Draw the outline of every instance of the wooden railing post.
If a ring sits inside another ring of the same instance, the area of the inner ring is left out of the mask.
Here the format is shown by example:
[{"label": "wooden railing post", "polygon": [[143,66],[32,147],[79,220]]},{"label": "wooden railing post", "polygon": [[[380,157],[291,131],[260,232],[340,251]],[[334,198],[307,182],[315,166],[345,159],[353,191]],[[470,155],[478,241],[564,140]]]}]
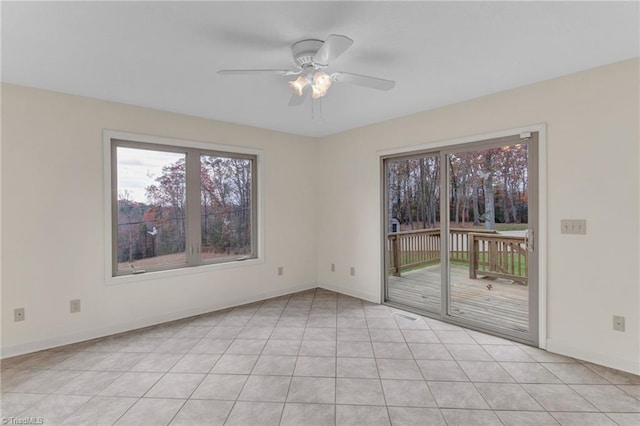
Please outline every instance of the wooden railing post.
[{"label": "wooden railing post", "polygon": [[468,234],[468,246],[469,268],[469,277],[473,279],[477,278],[476,272],[477,270],[477,263],[479,255],[479,246],[478,241],[473,234]]},{"label": "wooden railing post", "polygon": [[391,243],[392,260],[393,264],[392,273],[395,276],[401,276],[400,269],[399,251],[398,242],[398,238],[397,234],[395,235],[391,235],[390,243]]}]

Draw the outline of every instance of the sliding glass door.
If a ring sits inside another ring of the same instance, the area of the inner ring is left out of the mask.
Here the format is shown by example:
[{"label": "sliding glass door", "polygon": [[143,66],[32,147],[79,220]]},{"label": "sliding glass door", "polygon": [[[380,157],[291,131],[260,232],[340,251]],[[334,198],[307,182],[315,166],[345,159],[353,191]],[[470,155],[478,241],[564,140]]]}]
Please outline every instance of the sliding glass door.
[{"label": "sliding glass door", "polygon": [[387,191],[386,202],[387,229],[385,233],[387,265],[387,291],[388,301],[437,314],[442,312],[441,259],[441,243],[439,226],[441,221],[440,190],[441,185],[440,156],[436,154],[389,159],[384,164]]},{"label": "sliding glass door", "polygon": [[414,310],[435,318],[528,343],[537,343],[538,306],[537,301],[537,253],[535,246],[537,223],[537,134],[533,133],[483,141],[403,156],[383,158],[384,181],[383,190],[385,231],[383,236],[385,244],[385,302]]}]

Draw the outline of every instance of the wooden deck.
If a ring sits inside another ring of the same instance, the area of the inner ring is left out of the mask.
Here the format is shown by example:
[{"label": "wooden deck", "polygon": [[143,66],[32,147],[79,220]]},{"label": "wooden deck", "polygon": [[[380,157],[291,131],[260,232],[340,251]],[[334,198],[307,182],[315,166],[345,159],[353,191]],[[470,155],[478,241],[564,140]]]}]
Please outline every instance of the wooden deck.
[{"label": "wooden deck", "polygon": [[[482,321],[510,331],[528,332],[528,286],[503,279],[470,279],[468,267],[451,265],[451,314],[458,317]],[[440,295],[441,291],[440,264],[403,273],[401,277],[388,276],[388,289],[389,301],[423,310],[439,313],[441,309]],[[487,287],[488,283],[493,287],[490,291]]]}]

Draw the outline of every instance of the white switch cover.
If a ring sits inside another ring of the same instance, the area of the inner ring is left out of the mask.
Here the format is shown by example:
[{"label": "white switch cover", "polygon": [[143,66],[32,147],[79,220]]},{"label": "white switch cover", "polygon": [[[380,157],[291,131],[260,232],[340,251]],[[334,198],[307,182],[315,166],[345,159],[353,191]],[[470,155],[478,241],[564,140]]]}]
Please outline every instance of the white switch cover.
[{"label": "white switch cover", "polygon": [[561,219],[561,234],[577,234],[582,235],[586,234],[586,220],[576,219],[572,220],[566,219]]}]

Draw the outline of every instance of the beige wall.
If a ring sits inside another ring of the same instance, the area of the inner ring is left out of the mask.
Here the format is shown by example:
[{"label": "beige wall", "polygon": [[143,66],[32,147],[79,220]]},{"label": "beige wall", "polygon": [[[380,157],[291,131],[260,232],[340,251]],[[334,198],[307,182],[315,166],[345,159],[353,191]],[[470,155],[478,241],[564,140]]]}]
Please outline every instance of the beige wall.
[{"label": "beige wall", "polygon": [[[622,62],[442,108],[350,131],[326,138],[319,143],[320,166],[318,281],[323,286],[374,300],[380,297],[381,272],[379,182],[379,152],[401,147],[411,147],[542,123],[547,125],[547,233],[546,280],[548,349],[631,371],[640,372],[640,357],[639,200],[639,61]],[[560,235],[561,218],[586,218],[588,232],[586,236]],[[626,333],[612,331],[612,314],[625,315],[627,323]],[[349,276],[349,266],[356,267],[356,277]],[[330,272],[330,263],[336,263],[336,273]]]},{"label": "beige wall", "polygon": [[[547,274],[543,279],[547,292],[547,343],[550,350],[640,373],[639,169],[639,61],[627,61],[316,140],[297,136],[5,84],[2,91],[2,355],[38,349],[303,288],[318,284],[371,300],[379,300],[381,282],[379,180],[379,152],[401,147],[413,147],[539,123],[547,124]],[[266,255],[264,264],[119,285],[104,285],[104,212],[102,130],[106,129],[262,149],[265,157],[264,204]],[[588,222],[587,236],[559,235],[560,218],[585,218]],[[625,315],[628,325],[625,333],[611,331],[611,315]],[[12,316],[14,307],[27,307],[27,321],[14,324]],[[70,315],[68,303],[73,298],[82,298],[83,313]],[[284,277],[277,277],[277,266],[285,266]],[[355,277],[349,276],[349,266],[357,268]],[[330,263],[336,263],[336,272],[330,272]]]},{"label": "beige wall", "polygon": [[[315,286],[317,249],[315,196],[317,192],[316,165],[316,141],[308,138],[57,93],[4,84],[2,88],[2,353],[6,355],[82,339],[275,295]],[[264,177],[265,263],[252,266],[240,264],[235,268],[115,285],[105,285],[105,217],[103,179],[103,129],[263,149]],[[70,315],[69,299],[82,299],[82,313]],[[26,307],[26,321],[17,323],[12,320],[15,307]],[[277,276],[277,266],[284,266],[284,276]]]}]

